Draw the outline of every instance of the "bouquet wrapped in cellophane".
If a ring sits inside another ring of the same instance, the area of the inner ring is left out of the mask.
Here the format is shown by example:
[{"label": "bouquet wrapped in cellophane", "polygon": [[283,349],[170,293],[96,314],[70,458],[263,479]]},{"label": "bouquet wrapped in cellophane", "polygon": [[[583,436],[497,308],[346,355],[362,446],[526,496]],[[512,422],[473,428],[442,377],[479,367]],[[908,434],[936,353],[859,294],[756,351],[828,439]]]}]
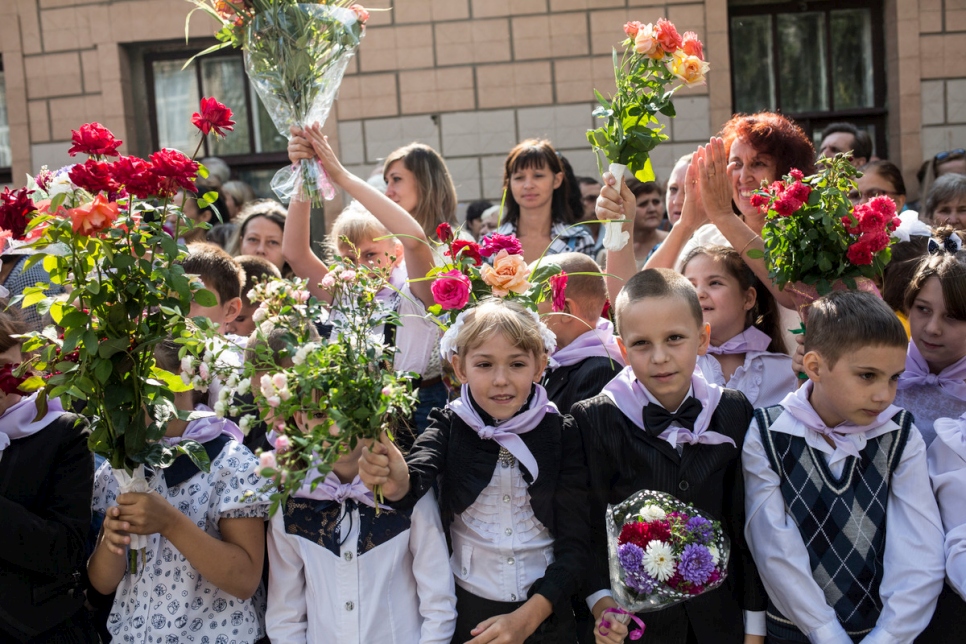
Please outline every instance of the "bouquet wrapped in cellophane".
[{"label": "bouquet wrapped in cellophane", "polygon": [[[287,140],[290,126],[304,127],[315,122],[324,123],[334,102],[348,63],[363,35],[369,14],[361,5],[343,0],[324,2],[296,2],[289,0],[188,0],[223,23],[216,36],[220,43],[201,54],[231,45],[243,48],[247,75],[279,132]],[[324,170],[316,158],[280,170],[271,181],[272,189],[284,203],[294,197],[321,206],[322,198],[333,199],[335,192]]]},{"label": "bouquet wrapped in cellophane", "polygon": [[636,493],[623,502],[607,508],[606,519],[611,588],[615,600],[624,611],[631,613],[649,612],[663,609],[714,589],[725,581],[730,553],[730,542],[719,522],[711,519],[702,512],[668,494],[644,490]]}]

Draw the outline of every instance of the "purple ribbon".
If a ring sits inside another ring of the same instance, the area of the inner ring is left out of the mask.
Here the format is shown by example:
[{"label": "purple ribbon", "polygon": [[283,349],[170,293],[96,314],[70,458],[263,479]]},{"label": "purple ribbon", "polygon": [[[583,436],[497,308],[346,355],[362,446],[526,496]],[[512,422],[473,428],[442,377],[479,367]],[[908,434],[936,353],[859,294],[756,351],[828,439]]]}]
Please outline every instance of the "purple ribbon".
[{"label": "purple ribbon", "polygon": [[307,476],[302,486],[294,495],[295,497],[323,501],[334,501],[341,504],[347,500],[353,500],[357,502],[374,508],[377,507],[373,494],[362,482],[358,475],[349,483],[342,483],[334,473],[329,472],[321,483],[312,489],[312,480]]},{"label": "purple ribbon", "polygon": [[877,428],[890,421],[892,417],[900,411],[899,407],[891,405],[878,415],[875,421],[865,426],[860,426],[847,422],[830,428],[822,420],[809,401],[813,386],[812,381],[808,381],[795,392],[790,393],[781,401],[780,405],[797,420],[809,429],[829,438],[834,444],[836,449],[855,457],[859,457],[859,452],[855,443],[847,439],[846,435],[862,434]]},{"label": "purple ribbon", "polygon": [[244,435],[236,424],[227,418],[220,418],[215,415],[212,409],[202,403],[195,407],[194,412],[210,412],[211,416],[207,416],[189,422],[183,434],[179,436],[161,438],[163,442],[169,446],[173,446],[184,440],[193,440],[202,444],[209,442],[222,434],[228,435],[239,443],[243,443]]},{"label": "purple ribbon", "polygon": [[31,436],[46,427],[66,413],[59,399],[48,399],[47,412],[43,418],[34,422],[38,412],[36,404],[37,394],[35,393],[28,397],[24,397],[18,402],[7,409],[0,417],[0,453],[7,448],[13,440]]},{"label": "purple ribbon", "polygon": [[625,363],[618,344],[613,332],[613,326],[609,320],[600,318],[595,329],[591,329],[577,337],[568,345],[557,350],[550,359],[550,365],[551,369],[570,366],[590,357],[603,357],[611,359],[623,367]]},{"label": "purple ribbon", "polygon": [[713,355],[727,355],[742,354],[750,352],[761,352],[766,351],[771,342],[771,337],[755,327],[751,326],[729,340],[716,347],[717,346],[708,345],[707,353]]},{"label": "purple ribbon", "polygon": [[917,385],[926,385],[937,386],[947,394],[961,400],[966,401],[966,356],[943,370],[938,374],[931,373],[925,359],[920,352],[914,341],[910,341],[908,349],[905,370],[899,377],[898,389],[904,389]]},{"label": "purple ribbon", "polygon": [[646,627],[643,621],[634,614],[619,607],[615,608],[608,608],[604,610],[603,615],[610,613],[629,616],[630,620],[634,622],[640,628],[630,631],[628,636],[632,640],[637,640],[642,637]]},{"label": "purple ribbon", "polygon": [[[676,448],[679,443],[696,444],[719,444],[728,443],[734,446],[735,442],[729,437],[721,433],[707,430],[722,394],[721,388],[705,379],[698,365],[691,377],[692,396],[702,404],[702,410],[695,421],[693,431],[682,427],[669,427],[658,436]],[[642,410],[650,403],[660,404],[637,379],[632,368],[628,365],[603,388],[602,393],[613,401],[625,416],[641,429],[647,431],[643,418]]]},{"label": "purple ribbon", "polygon": [[463,384],[460,399],[448,403],[447,407],[455,413],[484,440],[493,440],[503,447],[523,465],[536,481],[539,472],[536,460],[520,436],[536,427],[547,413],[559,414],[557,407],[549,400],[545,389],[539,385],[535,385],[535,391],[530,407],[496,426],[486,425],[474,407],[468,385]]}]

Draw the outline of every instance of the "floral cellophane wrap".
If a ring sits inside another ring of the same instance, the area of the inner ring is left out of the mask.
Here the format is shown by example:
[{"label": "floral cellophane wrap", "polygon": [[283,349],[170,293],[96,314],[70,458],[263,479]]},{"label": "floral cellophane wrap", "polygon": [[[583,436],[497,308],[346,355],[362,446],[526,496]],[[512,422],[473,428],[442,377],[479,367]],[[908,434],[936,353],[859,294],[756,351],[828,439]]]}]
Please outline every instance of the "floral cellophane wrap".
[{"label": "floral cellophane wrap", "polygon": [[[816,285],[799,282],[795,282],[785,286],[784,290],[792,294],[795,301],[795,308],[801,318],[803,323],[807,324],[807,314],[812,303],[821,297]],[[854,287],[850,285],[844,280],[837,280],[831,283],[832,291],[854,290],[871,293],[877,296],[881,296],[879,290],[872,279],[862,277],[854,278]]]}]

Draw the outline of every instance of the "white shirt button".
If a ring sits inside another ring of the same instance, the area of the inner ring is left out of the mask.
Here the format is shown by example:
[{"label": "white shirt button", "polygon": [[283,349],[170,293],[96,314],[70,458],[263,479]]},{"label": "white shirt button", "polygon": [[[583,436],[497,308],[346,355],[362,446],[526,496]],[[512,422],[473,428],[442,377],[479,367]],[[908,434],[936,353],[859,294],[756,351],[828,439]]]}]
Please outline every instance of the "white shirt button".
[{"label": "white shirt button", "polygon": [[346,552],[345,551],[344,558],[347,562],[351,562],[353,558],[353,554],[350,552]]},{"label": "white shirt button", "polygon": [[348,601],[345,605],[345,609],[348,611],[352,611],[354,609],[354,605],[352,601]]},{"label": "white shirt button", "polygon": [[508,495],[504,495],[502,500],[503,500],[504,503],[509,503],[511,499],[510,495],[506,494]]},{"label": "white shirt button", "polygon": [[469,573],[468,572],[467,568],[463,567],[461,570],[461,574],[464,576],[465,576]]},{"label": "white shirt button", "polygon": [[510,597],[511,601],[516,601],[517,597],[515,594],[511,594]]},{"label": "white shirt button", "polygon": [[508,536],[512,535],[512,531],[513,532],[511,528],[507,528],[504,533]]},{"label": "white shirt button", "polygon": [[512,557],[508,557],[507,559],[507,563],[508,565],[512,565],[515,563],[515,559]]}]

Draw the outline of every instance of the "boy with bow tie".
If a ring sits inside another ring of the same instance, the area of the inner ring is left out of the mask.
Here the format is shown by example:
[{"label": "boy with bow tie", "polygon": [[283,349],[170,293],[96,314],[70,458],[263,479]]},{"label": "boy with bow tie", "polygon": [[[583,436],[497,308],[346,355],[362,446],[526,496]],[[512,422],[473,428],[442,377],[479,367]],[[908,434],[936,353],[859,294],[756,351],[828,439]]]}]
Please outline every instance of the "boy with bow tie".
[{"label": "boy with bow tie", "polygon": [[610,591],[605,512],[607,504],[617,504],[641,489],[667,492],[720,520],[733,545],[727,580],[720,588],[680,604],[643,616],[648,625],[641,642],[684,644],[763,642],[765,595],[742,533],[744,522],[744,491],[739,457],[745,428],[754,413],[744,394],[708,383],[695,363],[708,349],[709,333],[695,289],[682,275],[666,269],[649,269],[634,275],[621,290],[615,303],[620,348],[628,366],[603,389],[602,395],[576,404],[571,410],[583,436],[590,473],[590,518],[592,529],[592,561],[583,591],[597,621],[594,632],[598,643],[624,641],[628,628],[602,613],[616,605]]},{"label": "boy with bow tie", "polygon": [[744,443],[742,459],[746,485],[747,539],[768,593],[767,630],[770,643],[816,642],[840,644],[912,642],[929,623],[944,580],[943,526],[930,483],[925,444],[909,413],[893,405],[899,377],[905,367],[907,338],[901,323],[887,305],[875,295],[858,292],[835,292],[810,305],[803,363],[809,381],[776,406],[757,410]]}]

